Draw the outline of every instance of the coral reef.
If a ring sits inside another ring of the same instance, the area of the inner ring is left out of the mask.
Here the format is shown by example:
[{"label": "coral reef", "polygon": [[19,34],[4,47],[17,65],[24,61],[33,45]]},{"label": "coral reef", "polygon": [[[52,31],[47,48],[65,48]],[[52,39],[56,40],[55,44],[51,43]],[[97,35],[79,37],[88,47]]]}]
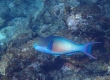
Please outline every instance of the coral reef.
[{"label": "coral reef", "polygon": [[[0,80],[110,80],[110,5],[110,1],[108,0],[102,0],[104,1],[96,0],[1,0],[0,5]],[[92,59],[84,55],[79,52],[76,54],[70,56],[64,55],[62,55],[58,57],[51,55],[42,53],[38,51],[33,48],[33,43],[40,37],[46,37],[51,35],[55,35],[62,36],[71,40],[72,40],[77,43],[85,43],[94,41],[99,42],[103,42],[100,44],[96,44],[92,46],[92,55],[93,55],[99,59],[96,60]]]},{"label": "coral reef", "polygon": [[88,23],[84,23],[87,21],[83,19],[82,20],[81,14],[79,14],[73,15],[73,14],[67,18],[67,23],[68,29],[75,30],[79,29],[77,27],[77,25],[81,24],[79,25],[84,25],[84,26]]}]

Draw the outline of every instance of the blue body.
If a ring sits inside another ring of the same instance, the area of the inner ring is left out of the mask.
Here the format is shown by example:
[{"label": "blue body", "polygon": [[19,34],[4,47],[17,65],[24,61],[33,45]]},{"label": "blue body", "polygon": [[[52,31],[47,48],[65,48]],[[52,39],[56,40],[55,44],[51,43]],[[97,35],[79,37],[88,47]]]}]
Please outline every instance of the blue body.
[{"label": "blue body", "polygon": [[[92,42],[85,44],[77,44],[72,41],[62,37],[56,36],[51,36],[49,37],[48,37],[40,39],[40,41],[34,43],[33,47],[37,50],[44,53],[56,55],[58,56],[62,54],[71,55],[75,53],[76,52],[82,52],[91,57],[95,59],[97,58],[91,55],[91,46],[92,48],[91,44],[96,43],[101,43],[99,42]],[[57,51],[52,50],[53,46],[54,45],[59,45],[55,48],[59,49],[59,48],[63,49],[63,50],[59,52]]]}]

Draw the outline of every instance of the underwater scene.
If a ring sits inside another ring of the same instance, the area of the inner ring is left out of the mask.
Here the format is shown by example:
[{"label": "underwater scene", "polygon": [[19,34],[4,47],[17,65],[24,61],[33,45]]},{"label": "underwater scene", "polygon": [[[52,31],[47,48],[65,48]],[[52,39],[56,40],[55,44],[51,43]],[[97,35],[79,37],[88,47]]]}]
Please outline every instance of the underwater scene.
[{"label": "underwater scene", "polygon": [[0,80],[110,80],[110,0],[0,0]]}]

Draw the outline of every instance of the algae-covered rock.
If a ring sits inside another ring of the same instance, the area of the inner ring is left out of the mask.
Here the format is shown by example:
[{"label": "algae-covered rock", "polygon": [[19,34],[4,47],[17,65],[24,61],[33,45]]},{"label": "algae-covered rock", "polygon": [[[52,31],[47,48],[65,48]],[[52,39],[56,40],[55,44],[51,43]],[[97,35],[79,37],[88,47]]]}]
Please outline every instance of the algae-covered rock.
[{"label": "algae-covered rock", "polygon": [[0,28],[4,25],[5,21],[5,19],[1,18],[0,19]]},{"label": "algae-covered rock", "polygon": [[28,26],[29,25],[28,20],[27,18],[16,18],[14,19],[8,23],[8,26],[0,30],[0,41],[5,42],[9,41],[16,38],[17,36],[25,33],[30,33],[31,31]]}]

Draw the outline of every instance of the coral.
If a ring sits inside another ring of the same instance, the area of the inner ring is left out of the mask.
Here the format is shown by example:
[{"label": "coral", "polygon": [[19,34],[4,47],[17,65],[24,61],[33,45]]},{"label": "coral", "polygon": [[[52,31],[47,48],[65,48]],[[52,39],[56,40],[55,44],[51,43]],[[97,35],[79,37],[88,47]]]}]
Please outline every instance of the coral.
[{"label": "coral", "polygon": [[0,41],[3,41],[6,37],[6,35],[5,34],[1,32],[0,35]]},{"label": "coral", "polygon": [[16,38],[17,36],[25,33],[29,33],[32,31],[28,28],[29,22],[28,24],[28,19],[24,18],[16,18],[14,19],[8,23],[8,26],[2,29],[1,28],[0,35],[0,41],[6,42]]},{"label": "coral", "polygon": [[5,54],[7,55],[3,55],[0,62],[0,72],[2,75],[6,75],[7,73],[7,69],[9,66],[10,59],[13,57],[13,54]]},{"label": "coral", "polygon": [[65,72],[70,71],[78,72],[80,69],[81,68],[77,68],[71,63],[68,62],[64,63],[64,64],[61,69],[61,70]]},{"label": "coral", "polygon": [[77,14],[75,15],[74,14],[70,15],[67,19],[66,24],[67,22],[68,29],[73,30],[77,30],[79,28],[77,27],[80,23],[80,25],[87,24],[85,19],[82,19],[81,14]]},{"label": "coral", "polygon": [[53,15],[55,16],[53,17],[60,18],[61,16],[62,14],[63,16],[65,9],[64,3],[60,3],[60,4],[54,6],[51,11],[52,11]]},{"label": "coral", "polygon": [[87,4],[94,4],[98,2],[98,0],[79,0],[79,2]]},{"label": "coral", "polygon": [[0,27],[2,27],[4,25],[5,21],[5,19],[1,18],[0,19]]}]

